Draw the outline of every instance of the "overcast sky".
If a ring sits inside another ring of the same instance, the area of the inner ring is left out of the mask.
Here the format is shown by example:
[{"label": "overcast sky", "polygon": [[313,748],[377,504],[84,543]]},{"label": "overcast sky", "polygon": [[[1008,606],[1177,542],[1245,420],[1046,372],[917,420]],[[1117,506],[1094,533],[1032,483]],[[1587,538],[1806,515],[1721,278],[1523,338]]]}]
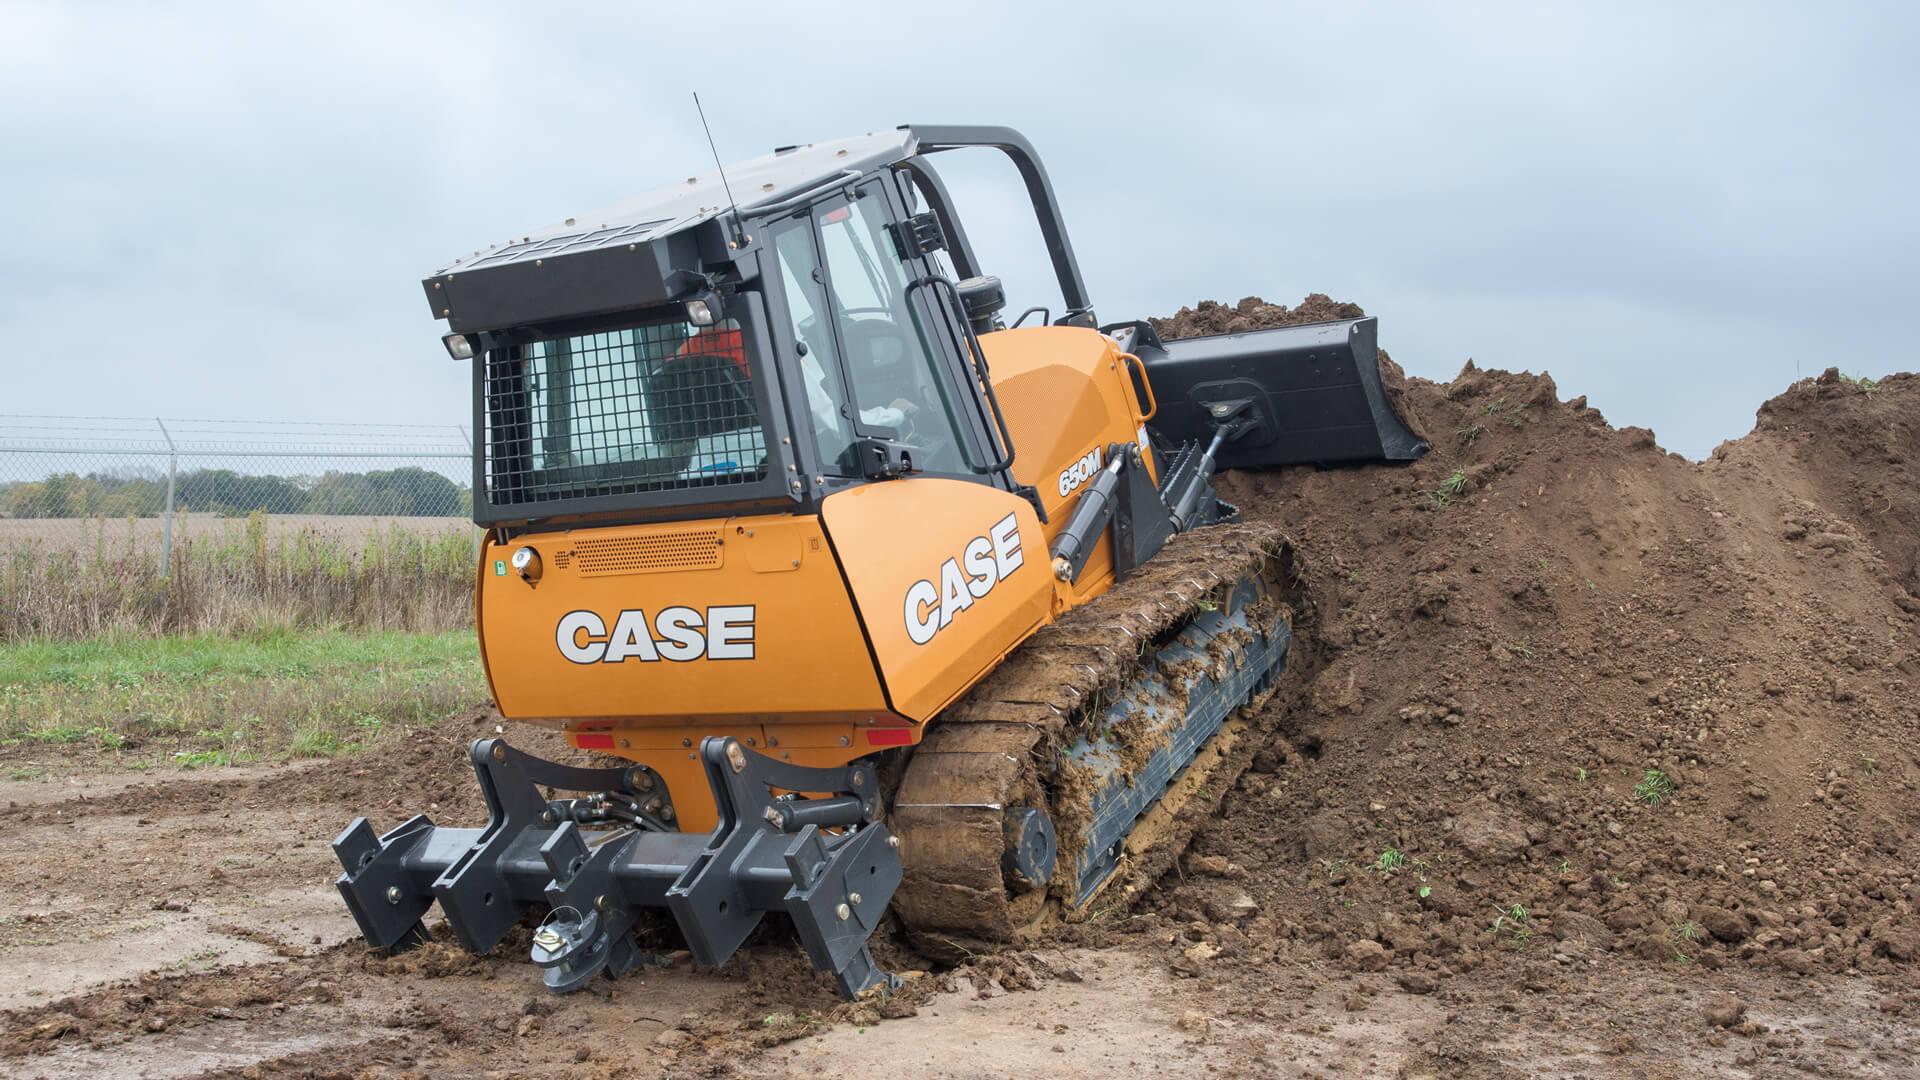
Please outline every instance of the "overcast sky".
[{"label": "overcast sky", "polygon": [[[1552,372],[1565,398],[1584,393],[1615,423],[1652,426],[1666,447],[1696,456],[1750,428],[1754,407],[1802,373],[1914,370],[1920,236],[1920,8],[1910,4],[1480,4],[1102,3],[1054,16],[1043,4],[967,0],[962,5],[760,4],[126,4],[0,2],[0,318],[7,349],[0,412],[462,423],[468,414],[468,369],[447,359],[417,282],[449,257],[708,167],[689,92],[700,90],[724,158],[908,122],[1008,124],[1026,132],[1046,157],[1101,318],[1164,314],[1201,298],[1295,300],[1310,290],[1357,301],[1381,318],[1381,342],[1414,374],[1445,379],[1463,363]],[[982,262],[1008,282],[1011,309],[1058,301],[1012,169],[990,157],[948,170]]]}]

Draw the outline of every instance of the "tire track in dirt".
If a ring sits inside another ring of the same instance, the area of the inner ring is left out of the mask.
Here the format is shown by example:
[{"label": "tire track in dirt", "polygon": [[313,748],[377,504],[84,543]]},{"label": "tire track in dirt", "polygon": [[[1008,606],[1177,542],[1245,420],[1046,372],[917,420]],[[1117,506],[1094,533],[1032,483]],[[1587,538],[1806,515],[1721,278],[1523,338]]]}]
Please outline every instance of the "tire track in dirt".
[{"label": "tire track in dirt", "polygon": [[0,893],[9,899],[0,923],[0,955],[13,978],[0,982],[0,1008],[30,1004],[150,971],[263,960],[342,940],[341,920],[326,902],[332,857],[323,836],[340,809],[332,804],[291,804],[266,815],[251,807],[251,794],[325,767],[311,764],[278,769],[247,768],[135,785],[116,777],[48,785],[0,784]]}]

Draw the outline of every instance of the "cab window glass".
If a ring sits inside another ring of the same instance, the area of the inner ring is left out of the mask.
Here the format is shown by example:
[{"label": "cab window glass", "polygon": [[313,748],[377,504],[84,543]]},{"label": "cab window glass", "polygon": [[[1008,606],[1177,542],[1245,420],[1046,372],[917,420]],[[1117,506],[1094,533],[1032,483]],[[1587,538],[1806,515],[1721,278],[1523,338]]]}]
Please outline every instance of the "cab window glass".
[{"label": "cab window glass", "polygon": [[827,307],[811,226],[806,219],[793,219],[775,226],[773,244],[780,266],[793,338],[806,351],[794,359],[804,386],[808,420],[813,430],[824,470],[849,476],[852,463],[849,447],[855,436],[851,422],[851,412],[826,313]]},{"label": "cab window glass", "polygon": [[831,310],[852,399],[861,427],[870,433],[893,438],[916,448],[918,468],[933,473],[965,473],[968,468],[957,437],[958,425],[947,379],[941,378],[937,360],[942,354],[908,294],[908,266],[899,258],[885,229],[886,205],[876,188],[867,197],[851,201],[839,197],[816,206],[813,214],[821,240]]}]

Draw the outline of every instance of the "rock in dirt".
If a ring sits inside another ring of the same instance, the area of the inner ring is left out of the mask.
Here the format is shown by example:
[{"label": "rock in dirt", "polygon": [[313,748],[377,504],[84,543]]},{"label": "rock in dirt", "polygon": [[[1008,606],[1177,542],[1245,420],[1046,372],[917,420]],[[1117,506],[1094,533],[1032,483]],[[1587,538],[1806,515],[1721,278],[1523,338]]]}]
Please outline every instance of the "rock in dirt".
[{"label": "rock in dirt", "polygon": [[1391,955],[1379,942],[1366,939],[1352,941],[1343,951],[1348,963],[1362,971],[1375,972],[1386,969]]},{"label": "rock in dirt", "polygon": [[1909,962],[1920,960],[1920,929],[1902,928],[1886,930],[1876,943],[1876,948],[1883,954],[1896,960]]},{"label": "rock in dirt", "polygon": [[1740,1023],[1744,1017],[1747,1009],[1746,1003],[1733,995],[1722,992],[1717,992],[1709,996],[1702,1009],[1702,1015],[1708,1025],[1719,1028],[1730,1028]]},{"label": "rock in dirt", "polygon": [[1611,950],[1615,943],[1614,934],[1600,919],[1579,911],[1563,911],[1553,915],[1551,925],[1553,936],[1562,941],[1587,943],[1604,950]]},{"label": "rock in dirt", "polygon": [[1437,981],[1431,976],[1425,972],[1403,972],[1396,979],[1397,984],[1408,993],[1418,995],[1431,994],[1437,987]]},{"label": "rock in dirt", "polygon": [[1718,941],[1729,944],[1737,944],[1746,940],[1752,934],[1752,923],[1746,915],[1720,907],[1707,906],[1697,909],[1696,921]]},{"label": "rock in dirt", "polygon": [[1476,798],[1459,816],[1454,831],[1454,839],[1474,857],[1496,863],[1513,862],[1522,857],[1529,846],[1523,823],[1489,800]]},{"label": "rock in dirt", "polygon": [[1244,889],[1228,881],[1208,878],[1195,880],[1175,890],[1174,897],[1178,909],[1184,917],[1227,925],[1238,923],[1258,913],[1259,906]]},{"label": "rock in dirt", "polygon": [[1221,949],[1217,946],[1209,942],[1201,941],[1184,950],[1182,955],[1187,959],[1196,963],[1200,963],[1211,960],[1220,955]]},{"label": "rock in dirt", "polygon": [[1227,878],[1241,878],[1246,876],[1244,869],[1233,863],[1224,855],[1195,855],[1189,857],[1186,864],[1189,871],[1196,874]]},{"label": "rock in dirt", "polygon": [[1325,858],[1335,856],[1344,850],[1350,837],[1350,830],[1343,817],[1331,812],[1322,812],[1312,816],[1305,822],[1301,832],[1305,854],[1309,858]]}]

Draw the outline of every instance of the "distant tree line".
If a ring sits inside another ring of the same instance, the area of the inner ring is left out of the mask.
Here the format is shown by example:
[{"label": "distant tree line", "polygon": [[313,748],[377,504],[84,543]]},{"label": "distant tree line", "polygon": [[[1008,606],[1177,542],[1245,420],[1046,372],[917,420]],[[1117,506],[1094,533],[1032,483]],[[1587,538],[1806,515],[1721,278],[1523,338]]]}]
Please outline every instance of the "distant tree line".
[{"label": "distant tree line", "polygon": [[[472,506],[471,491],[438,473],[417,467],[351,473],[331,471],[313,478],[246,474],[224,469],[198,469],[176,475],[174,505],[177,512],[211,513],[238,517],[257,511],[286,514],[423,516],[469,516]],[[166,506],[166,477],[67,473],[51,475],[46,480],[0,484],[0,515],[18,518],[143,517],[160,515]]]}]

